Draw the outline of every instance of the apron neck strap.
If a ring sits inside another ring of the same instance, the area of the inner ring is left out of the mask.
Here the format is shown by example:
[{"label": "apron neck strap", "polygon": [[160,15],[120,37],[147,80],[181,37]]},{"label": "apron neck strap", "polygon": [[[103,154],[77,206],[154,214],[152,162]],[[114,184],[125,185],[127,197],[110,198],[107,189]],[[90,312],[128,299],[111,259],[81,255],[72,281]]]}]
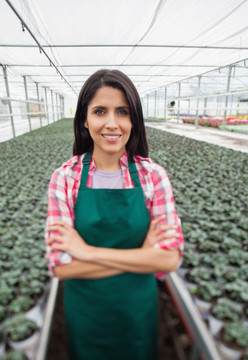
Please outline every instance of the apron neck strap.
[{"label": "apron neck strap", "polygon": [[[86,153],[83,159],[83,169],[81,179],[81,187],[86,187],[87,180],[88,176],[89,167],[91,162],[92,154],[94,152],[90,151]],[[128,161],[129,166],[129,170],[132,181],[133,181],[134,187],[139,187],[141,186],[139,178],[138,173],[136,166],[134,162]]]},{"label": "apron neck strap", "polygon": [[139,187],[141,186],[139,178],[138,173],[136,166],[134,162],[128,161],[129,165],[129,169],[130,175],[134,185],[134,187]]},{"label": "apron neck strap", "polygon": [[88,176],[89,167],[91,162],[92,154],[94,152],[90,151],[86,153],[83,159],[83,169],[81,177],[81,183],[80,187],[86,187],[87,180]]}]

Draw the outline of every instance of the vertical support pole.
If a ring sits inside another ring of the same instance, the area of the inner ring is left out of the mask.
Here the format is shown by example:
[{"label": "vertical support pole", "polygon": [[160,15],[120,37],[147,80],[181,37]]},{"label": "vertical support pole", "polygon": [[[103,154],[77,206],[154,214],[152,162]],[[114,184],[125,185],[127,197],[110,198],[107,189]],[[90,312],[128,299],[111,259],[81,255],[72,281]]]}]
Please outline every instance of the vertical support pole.
[{"label": "vertical support pole", "polygon": [[147,119],[149,119],[149,94],[147,94]]},{"label": "vertical support pole", "polygon": [[53,122],[55,122],[54,106],[53,99],[53,92],[54,91],[50,90],[51,94],[51,98],[52,110]]},{"label": "vertical support pole", "polygon": [[28,118],[29,126],[29,130],[32,131],[31,122],[30,112],[29,108],[28,95],[27,85],[26,76],[23,76],[24,84],[25,93],[26,103],[26,109],[28,116],[27,114]]},{"label": "vertical support pole", "polygon": [[59,107],[60,119],[64,118],[63,117],[62,112],[62,97],[63,96],[59,95]]},{"label": "vertical support pole", "polygon": [[165,87],[164,98],[164,119],[166,122],[167,112],[167,87]]},{"label": "vertical support pole", "polygon": [[157,106],[157,92],[155,89],[154,98],[154,117],[156,120]]},{"label": "vertical support pole", "polygon": [[55,100],[56,106],[55,104],[56,112],[56,121],[60,120],[59,119],[58,104],[58,95],[59,94],[55,93]]},{"label": "vertical support pole", "polygon": [[12,104],[10,98],[10,94],[8,80],[7,71],[7,67],[6,65],[2,65],[4,78],[6,91],[7,98],[9,98],[8,103],[9,110],[11,122],[11,124],[13,136],[13,137],[17,136],[15,134],[14,121],[12,108]]},{"label": "vertical support pole", "polygon": [[58,94],[58,107],[59,115],[59,119],[62,119],[62,104],[61,95]]},{"label": "vertical support pole", "polygon": [[207,104],[207,100],[209,99],[205,98],[204,99],[204,116],[206,116]]},{"label": "vertical support pole", "polygon": [[237,110],[236,111],[237,115],[239,115],[240,103],[240,98],[238,95],[237,100]]},{"label": "vertical support pole", "polygon": [[[227,111],[228,101],[229,95],[227,94],[225,97],[225,105],[223,121],[223,130],[225,130],[226,122]],[[228,75],[227,85],[226,92],[229,93],[230,89],[231,79],[231,74],[233,66],[229,66]]]},{"label": "vertical support pole", "polygon": [[60,117],[64,118],[65,114],[64,116],[64,110],[65,112],[64,107],[64,96],[61,96],[62,107],[61,108],[61,114],[62,116]]},{"label": "vertical support pole", "polygon": [[188,115],[190,115],[190,98],[188,101]]},{"label": "vertical support pole", "polygon": [[44,87],[45,93],[45,104],[47,117],[48,123],[49,125],[49,111],[48,100],[47,93],[47,89],[48,88]]},{"label": "vertical support pole", "polygon": [[233,97],[235,96],[231,95],[231,99],[230,110],[230,114],[232,117],[233,109]]},{"label": "vertical support pole", "polygon": [[220,96],[217,96],[216,112],[216,117],[220,116],[219,115],[219,108],[220,100]]},{"label": "vertical support pole", "polygon": [[198,83],[197,98],[196,111],[195,126],[198,127],[199,112],[199,108],[200,98],[199,99],[200,94],[200,90],[201,76],[198,76]]},{"label": "vertical support pole", "polygon": [[180,117],[180,104],[181,88],[181,84],[179,81],[178,86],[178,103],[177,118],[177,123],[179,123]]},{"label": "vertical support pole", "polygon": [[38,83],[36,82],[35,81],[36,89],[38,103],[38,107],[40,122],[40,127],[42,127],[42,123],[41,110],[40,102],[39,93]]}]

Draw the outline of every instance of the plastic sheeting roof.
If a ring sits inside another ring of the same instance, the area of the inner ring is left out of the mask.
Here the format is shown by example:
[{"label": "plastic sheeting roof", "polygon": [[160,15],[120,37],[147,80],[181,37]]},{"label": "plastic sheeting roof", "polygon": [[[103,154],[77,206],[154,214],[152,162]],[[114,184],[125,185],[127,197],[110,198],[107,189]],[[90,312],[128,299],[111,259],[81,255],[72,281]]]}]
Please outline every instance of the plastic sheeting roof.
[{"label": "plastic sheeting roof", "polygon": [[[7,65],[13,74],[25,75],[61,94],[70,96],[78,94],[86,78],[100,68],[118,69],[126,73],[133,80],[141,95],[156,88],[248,58],[248,26],[247,22],[248,0],[96,0],[0,0],[0,64]],[[9,2],[11,3],[59,71],[49,64],[49,60],[39,49],[35,41],[27,30],[22,31],[21,21],[10,7]],[[67,84],[64,79],[72,86]]]}]

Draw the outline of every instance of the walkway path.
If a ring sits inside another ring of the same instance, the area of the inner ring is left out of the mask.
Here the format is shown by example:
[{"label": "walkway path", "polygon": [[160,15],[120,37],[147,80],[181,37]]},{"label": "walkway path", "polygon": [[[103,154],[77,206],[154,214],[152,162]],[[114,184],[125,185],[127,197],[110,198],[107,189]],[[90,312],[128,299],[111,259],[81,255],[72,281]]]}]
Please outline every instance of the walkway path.
[{"label": "walkway path", "polygon": [[203,141],[213,144],[239,151],[248,153],[248,135],[246,134],[237,133],[226,131],[224,131],[212,128],[208,128],[200,126],[196,128],[195,125],[179,123],[177,123],[177,120],[171,119],[173,120],[154,122],[145,122],[146,126],[153,127],[158,129],[176,134],[182,136],[188,137],[196,140]]}]

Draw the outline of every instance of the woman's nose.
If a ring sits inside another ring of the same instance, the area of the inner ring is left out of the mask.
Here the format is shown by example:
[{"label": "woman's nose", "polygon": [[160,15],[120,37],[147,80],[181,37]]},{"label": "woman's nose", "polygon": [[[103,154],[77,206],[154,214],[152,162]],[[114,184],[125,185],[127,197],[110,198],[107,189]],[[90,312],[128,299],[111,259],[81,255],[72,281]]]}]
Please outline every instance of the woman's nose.
[{"label": "woman's nose", "polygon": [[117,120],[115,114],[112,114],[110,113],[107,120],[106,127],[109,128],[116,128],[118,127],[117,122]]}]

